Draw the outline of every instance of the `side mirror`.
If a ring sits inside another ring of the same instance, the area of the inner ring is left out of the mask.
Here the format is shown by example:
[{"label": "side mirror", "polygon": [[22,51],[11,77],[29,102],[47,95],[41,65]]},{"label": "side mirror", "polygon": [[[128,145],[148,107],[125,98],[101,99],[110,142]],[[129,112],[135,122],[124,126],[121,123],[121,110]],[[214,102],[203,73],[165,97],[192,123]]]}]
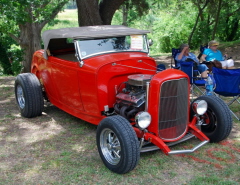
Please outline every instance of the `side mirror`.
[{"label": "side mirror", "polygon": [[153,45],[153,41],[154,40],[150,39],[148,41],[149,46],[152,46]]}]

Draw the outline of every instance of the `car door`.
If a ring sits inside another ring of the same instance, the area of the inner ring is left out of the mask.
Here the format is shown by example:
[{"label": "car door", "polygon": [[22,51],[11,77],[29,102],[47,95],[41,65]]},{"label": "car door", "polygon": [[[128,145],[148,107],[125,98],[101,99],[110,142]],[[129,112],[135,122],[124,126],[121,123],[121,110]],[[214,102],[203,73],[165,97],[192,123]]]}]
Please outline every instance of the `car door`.
[{"label": "car door", "polygon": [[79,83],[78,74],[79,67],[79,63],[78,62],[70,61],[55,57],[49,57],[49,62],[48,60],[51,70],[51,78],[54,82],[55,87],[58,100],[58,101],[61,105],[71,109],[74,109],[83,110],[83,107],[81,99]]}]

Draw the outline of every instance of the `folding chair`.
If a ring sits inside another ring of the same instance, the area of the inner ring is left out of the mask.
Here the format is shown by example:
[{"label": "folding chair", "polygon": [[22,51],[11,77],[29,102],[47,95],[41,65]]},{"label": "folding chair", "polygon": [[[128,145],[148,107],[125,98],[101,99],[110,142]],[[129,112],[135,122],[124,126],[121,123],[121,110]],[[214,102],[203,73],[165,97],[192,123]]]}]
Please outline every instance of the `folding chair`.
[{"label": "folding chair", "polygon": [[186,73],[189,76],[191,87],[192,100],[193,99],[195,95],[197,97],[206,93],[204,92],[198,87],[203,86],[205,86],[205,80],[198,76],[200,75],[198,70],[194,70],[194,62],[192,61],[187,62],[183,61],[182,61],[179,65],[175,59],[176,55],[180,52],[180,49],[172,48],[172,60],[174,60],[174,67],[171,60],[171,67],[175,69],[179,69]]},{"label": "folding chair", "polygon": [[208,48],[208,45],[201,45],[199,51],[200,49],[200,52],[197,58],[200,59],[205,49]]},{"label": "folding chair", "polygon": [[157,71],[159,72],[165,70],[166,70],[166,66],[163,64],[158,64],[157,67]]},{"label": "folding chair", "polygon": [[180,65],[180,69],[188,75],[190,80],[191,88],[192,99],[194,99],[194,96],[198,97],[205,94],[205,89],[204,91],[199,87],[204,87],[206,82],[203,78],[199,77],[199,75],[195,76],[196,72],[199,73],[198,70],[194,70],[193,67],[193,62],[181,62]]},{"label": "folding chair", "polygon": [[[178,69],[180,69],[180,66],[177,65],[177,60],[176,62],[175,58],[178,53],[180,53],[180,49],[172,48],[172,55],[171,64],[171,68]],[[174,64],[173,66],[173,62],[174,60]]]},{"label": "folding chair", "polygon": [[[227,105],[229,106],[233,104],[235,102],[239,104],[240,104],[240,99],[239,101],[240,93],[240,69],[222,69],[214,67],[213,68],[213,76],[215,80],[216,86],[216,87],[214,90],[214,92],[218,95],[220,95],[226,97],[232,97],[232,99],[228,100]],[[230,109],[230,110],[234,117],[239,121],[240,121],[240,118]]]}]

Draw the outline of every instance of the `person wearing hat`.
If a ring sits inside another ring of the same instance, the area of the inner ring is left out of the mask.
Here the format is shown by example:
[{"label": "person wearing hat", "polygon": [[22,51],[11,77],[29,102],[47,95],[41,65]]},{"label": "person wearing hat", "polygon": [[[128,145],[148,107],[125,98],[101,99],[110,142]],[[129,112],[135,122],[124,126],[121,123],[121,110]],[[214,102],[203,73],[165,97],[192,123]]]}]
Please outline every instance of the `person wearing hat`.
[{"label": "person wearing hat", "polygon": [[197,58],[193,53],[189,52],[190,50],[189,45],[187,44],[182,44],[180,47],[180,53],[177,54],[175,58],[175,59],[177,62],[177,67],[180,67],[180,62],[185,61],[189,60],[187,59],[192,59],[197,64],[197,68],[201,75],[201,77],[206,78],[208,77],[208,71],[207,73],[208,67],[204,64],[200,64]]},{"label": "person wearing hat", "polygon": [[217,41],[213,40],[209,42],[208,47],[209,48],[205,49],[201,57],[200,61],[212,61],[216,60],[220,62],[221,62],[223,70],[224,69],[228,69],[226,68],[230,69],[234,68],[234,61],[231,59],[225,60],[225,59],[222,54],[220,50],[217,49],[219,44]]}]

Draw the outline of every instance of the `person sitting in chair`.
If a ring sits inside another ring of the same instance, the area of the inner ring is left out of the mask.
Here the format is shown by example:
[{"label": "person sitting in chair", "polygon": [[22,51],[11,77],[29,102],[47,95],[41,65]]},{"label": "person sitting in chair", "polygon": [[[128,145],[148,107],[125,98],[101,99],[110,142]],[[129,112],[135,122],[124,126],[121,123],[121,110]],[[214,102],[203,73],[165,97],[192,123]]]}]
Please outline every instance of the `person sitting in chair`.
[{"label": "person sitting in chair", "polygon": [[200,61],[204,62],[205,61],[212,61],[216,60],[220,62],[222,64],[222,68],[225,69],[233,69],[234,67],[234,61],[231,59],[225,60],[225,59],[222,55],[221,50],[220,52],[217,48],[219,44],[217,41],[213,40],[209,42],[208,47],[208,48],[204,50],[202,55],[200,59]]},{"label": "person sitting in chair", "polygon": [[206,78],[208,77],[208,71],[207,73],[208,67],[204,64],[200,64],[197,58],[193,53],[189,52],[190,50],[189,45],[187,44],[182,44],[180,47],[180,53],[177,54],[175,58],[175,59],[177,62],[177,67],[181,66],[180,65],[180,62],[185,61],[189,60],[187,59],[192,59],[193,61],[197,63],[197,68],[201,75],[201,77]]}]

